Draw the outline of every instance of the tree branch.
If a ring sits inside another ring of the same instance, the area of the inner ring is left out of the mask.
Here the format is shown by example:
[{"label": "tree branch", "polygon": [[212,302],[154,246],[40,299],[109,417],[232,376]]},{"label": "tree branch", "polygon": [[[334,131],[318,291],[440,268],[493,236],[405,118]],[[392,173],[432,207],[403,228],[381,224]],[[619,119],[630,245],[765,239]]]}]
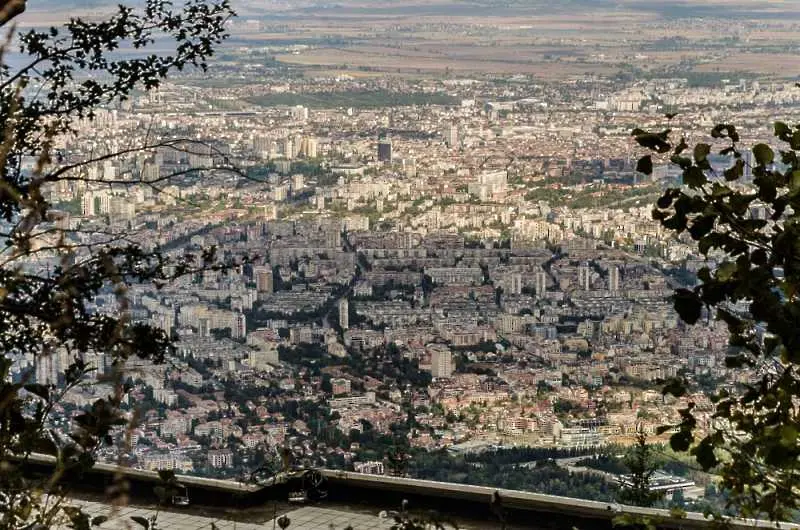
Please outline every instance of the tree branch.
[{"label": "tree branch", "polygon": [[0,27],[6,24],[14,18],[24,12],[26,8],[26,0],[0,0]]}]

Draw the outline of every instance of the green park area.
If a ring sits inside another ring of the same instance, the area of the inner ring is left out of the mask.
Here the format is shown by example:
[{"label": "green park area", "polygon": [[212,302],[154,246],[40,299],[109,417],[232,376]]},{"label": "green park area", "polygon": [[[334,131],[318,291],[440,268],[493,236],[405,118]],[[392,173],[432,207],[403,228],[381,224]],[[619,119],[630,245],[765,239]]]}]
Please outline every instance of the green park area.
[{"label": "green park area", "polygon": [[372,90],[368,91],[348,92],[284,93],[267,94],[246,98],[247,102],[266,107],[300,105],[311,108],[329,108],[350,107],[360,109],[407,106],[416,105],[455,105],[458,100],[451,96],[441,93],[397,93],[385,90]]}]

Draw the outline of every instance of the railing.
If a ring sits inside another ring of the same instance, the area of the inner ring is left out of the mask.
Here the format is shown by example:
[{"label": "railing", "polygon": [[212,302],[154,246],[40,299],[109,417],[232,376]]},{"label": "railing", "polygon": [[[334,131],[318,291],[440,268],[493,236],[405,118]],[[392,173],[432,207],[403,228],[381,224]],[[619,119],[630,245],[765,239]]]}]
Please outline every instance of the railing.
[{"label": "railing", "polygon": [[[667,510],[636,507],[618,504],[481,486],[397,477],[364,474],[339,470],[322,470],[321,474],[327,479],[330,502],[346,505],[350,504],[373,505],[379,510],[392,508],[394,500],[409,498],[412,505],[426,505],[440,511],[445,515],[471,520],[491,520],[497,511],[496,500],[498,495],[503,510],[510,518],[532,521],[535,514],[550,516],[577,523],[568,525],[586,529],[579,521],[595,521],[600,524],[591,528],[612,527],[613,518],[622,515],[647,517],[663,529],[681,529],[708,528],[710,521],[702,514],[689,512],[679,517]],[[214,498],[213,492],[233,494],[242,508],[264,502],[272,488],[254,484],[184,475],[178,475],[178,479],[187,489],[192,498],[198,493],[207,492],[206,498]],[[158,483],[158,472],[128,468],[106,463],[96,463],[90,473],[124,477],[140,485]],[[728,529],[735,530],[759,528],[775,528],[800,530],[800,525],[784,523],[778,524],[755,520],[736,519],[729,521]],[[48,455],[33,454],[30,459],[31,463],[46,467],[55,465],[55,458]],[[218,499],[228,498],[217,495]]]}]

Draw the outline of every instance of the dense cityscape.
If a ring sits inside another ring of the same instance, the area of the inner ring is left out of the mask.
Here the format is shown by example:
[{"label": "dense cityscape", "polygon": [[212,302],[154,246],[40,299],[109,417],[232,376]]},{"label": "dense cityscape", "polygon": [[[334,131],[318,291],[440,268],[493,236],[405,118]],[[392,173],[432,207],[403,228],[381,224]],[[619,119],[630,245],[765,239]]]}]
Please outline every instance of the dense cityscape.
[{"label": "dense cityscape", "polygon": [[[606,500],[614,497],[620,454],[643,432],[653,444],[665,443],[690,402],[701,434],[712,426],[712,392],[756,379],[755,368],[725,368],[729,329],[718,320],[694,327],[681,322],[669,298],[676,288],[695,285],[697,269],[710,265],[688,233],[677,237],[652,219],[653,204],[667,186],[680,185],[681,169],[661,159],[649,175],[636,170],[642,151],[630,134],[634,128],[679,130],[689,143],[703,140],[712,126],[735,118],[743,146],[771,140],[774,121],[799,112],[800,90],[791,79],[737,72],[643,76],[577,72],[557,79],[530,72],[381,75],[368,69],[311,69],[299,59],[324,48],[301,40],[259,44],[247,35],[280,31],[263,20],[239,18],[231,26],[235,37],[205,75],[189,71],[81,122],[76,136],[57,138],[58,164],[84,163],[80,179],[59,181],[45,191],[57,214],[46,223],[24,267],[39,272],[60,266],[57,234],[65,232],[78,257],[107,241],[122,239],[173,256],[214,246],[223,257],[247,259],[231,269],[198,271],[163,285],[133,284],[125,294],[131,319],[159,327],[176,340],[176,355],[163,364],[131,358],[124,368],[130,391],[124,399],[136,426],[118,429],[101,459],[138,468],[244,481],[285,454],[305,466],[473,483]],[[82,359],[95,369],[87,384],[72,387],[59,402],[57,430],[100,396],[112,393],[112,359],[98,353]],[[49,356],[14,355],[10,379],[60,386],[72,358],[66,349]],[[682,478],[676,502],[716,495],[713,479],[664,447],[661,471],[665,479]],[[593,63],[647,62],[647,48],[619,57],[594,52]],[[91,301],[93,312],[119,312],[119,292],[110,292]],[[661,392],[664,382],[677,376],[688,378],[690,391],[679,398]],[[710,163],[721,172],[734,158],[714,155]],[[36,159],[22,161],[33,171]]]}]

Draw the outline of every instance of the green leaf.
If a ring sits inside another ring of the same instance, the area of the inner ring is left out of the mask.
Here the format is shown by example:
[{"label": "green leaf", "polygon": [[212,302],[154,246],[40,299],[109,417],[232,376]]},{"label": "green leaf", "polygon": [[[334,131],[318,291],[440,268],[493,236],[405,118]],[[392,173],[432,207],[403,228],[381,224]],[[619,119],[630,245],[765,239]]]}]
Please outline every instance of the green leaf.
[{"label": "green leaf", "polygon": [[709,438],[704,438],[693,450],[692,452],[695,456],[698,463],[702,466],[705,471],[707,471],[715,467],[719,462],[714,452],[713,447]]},{"label": "green leaf", "polygon": [[785,123],[777,120],[774,124],[774,134],[777,138],[786,139],[787,135],[791,135],[792,132],[790,127]]},{"label": "green leaf", "polygon": [[660,435],[673,429],[675,427],[672,425],[665,425],[661,426],[656,427],[656,435]]},{"label": "green leaf", "polygon": [[673,296],[673,304],[681,319],[685,322],[691,325],[695,324],[700,318],[702,311],[702,303],[697,294],[686,289],[678,289]]},{"label": "green leaf", "polygon": [[657,201],[658,208],[664,209],[669,207],[672,203],[674,199],[673,194],[666,191]]},{"label": "green leaf", "polygon": [[733,193],[731,189],[727,186],[714,182],[712,186],[712,192],[711,194],[714,198],[727,196]]},{"label": "green leaf", "polygon": [[716,276],[719,281],[726,282],[730,280],[736,272],[737,268],[736,263],[732,262],[724,262],[717,268]]},{"label": "green leaf", "polygon": [[681,397],[686,394],[687,390],[686,386],[684,381],[678,378],[671,378],[667,383],[662,390],[663,395],[670,394],[676,397]]},{"label": "green leaf", "polygon": [[696,162],[702,162],[706,160],[709,153],[710,153],[711,149],[710,145],[704,143],[700,143],[695,146],[693,154]]},{"label": "green leaf", "polygon": [[636,170],[637,171],[646,175],[651,175],[653,171],[653,166],[652,159],[651,155],[646,155],[639,159],[637,163]]},{"label": "green leaf", "polygon": [[724,178],[728,181],[732,181],[736,180],[741,177],[744,173],[744,163],[741,159],[737,159],[732,167],[729,168],[724,171]]},{"label": "green leaf", "polygon": [[794,425],[790,424],[786,424],[781,427],[781,440],[782,444],[791,447],[795,447],[798,437],[798,430]]},{"label": "green leaf", "polygon": [[790,190],[794,191],[796,190],[800,190],[800,170],[794,170],[791,174],[789,180],[789,186]]},{"label": "green leaf", "polygon": [[690,447],[693,440],[691,433],[685,430],[681,430],[670,437],[670,446],[674,451],[679,452],[683,452],[687,451]]},{"label": "green leaf", "polygon": [[[670,213],[662,211],[657,208],[654,208],[651,213],[652,219],[658,221],[664,221],[669,215]],[[663,200],[672,200],[668,199],[664,199],[663,197],[659,199],[659,202],[663,202]]]},{"label": "green leaf", "polygon": [[692,160],[687,157],[683,157],[676,154],[670,157],[670,161],[674,164],[679,166],[683,170],[685,170],[692,166]]},{"label": "green leaf", "polygon": [[173,470],[169,470],[163,469],[165,470],[159,470],[158,473],[159,478],[161,481],[168,482],[175,480],[176,476],[174,471]]},{"label": "green leaf", "polygon": [[683,173],[683,183],[692,188],[702,187],[701,186],[707,183],[707,179],[705,175],[701,169],[697,166],[693,166],[686,169]]},{"label": "green leaf", "polygon": [[761,143],[756,145],[751,149],[755,158],[759,165],[765,166],[771,164],[774,160],[774,151],[766,144]]},{"label": "green leaf", "polygon": [[717,240],[710,236],[706,236],[699,241],[698,246],[698,250],[702,255],[707,255],[710,249],[716,246]]},{"label": "green leaf", "polygon": [[705,215],[697,218],[693,221],[692,225],[689,229],[692,239],[699,240],[708,234],[713,228],[717,218],[717,215]]},{"label": "green leaf", "polygon": [[689,147],[685,140],[685,138],[681,138],[680,142],[679,143],[675,148],[673,152],[675,156],[679,155],[685,150]]},{"label": "green leaf", "polygon": [[650,133],[646,133],[635,136],[636,141],[641,146],[660,153],[666,153],[673,147],[666,140],[666,139],[662,137],[663,133],[656,134]]},{"label": "green leaf", "polygon": [[742,215],[746,212],[749,207],[751,203],[756,197],[751,195],[744,195],[740,193],[735,193],[730,196],[729,201],[730,206],[734,213],[738,215]]},{"label": "green leaf", "polygon": [[727,134],[730,139],[734,142],[738,142],[740,139],[738,132],[736,130],[735,126],[731,125],[727,125]]},{"label": "green leaf", "polygon": [[50,392],[48,387],[44,385],[38,384],[28,384],[24,386],[25,390],[41,398],[46,401],[49,401],[50,397]]}]

